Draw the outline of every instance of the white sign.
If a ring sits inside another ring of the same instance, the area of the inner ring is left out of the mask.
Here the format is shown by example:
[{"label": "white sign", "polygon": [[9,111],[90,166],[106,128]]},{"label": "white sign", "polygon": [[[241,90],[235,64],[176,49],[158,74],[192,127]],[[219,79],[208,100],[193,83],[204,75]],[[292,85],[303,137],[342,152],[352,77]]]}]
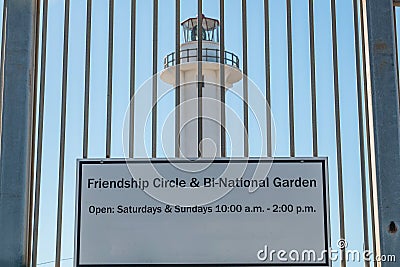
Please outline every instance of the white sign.
[{"label": "white sign", "polygon": [[330,266],[328,248],[330,243],[329,228],[327,158],[277,158],[273,159],[201,159],[193,161],[180,159],[168,160],[159,159],[149,160],[78,160],[77,173],[77,212],[75,256],[75,266],[123,266],[174,265],[178,264],[220,266],[279,266],[283,265],[318,266]]}]

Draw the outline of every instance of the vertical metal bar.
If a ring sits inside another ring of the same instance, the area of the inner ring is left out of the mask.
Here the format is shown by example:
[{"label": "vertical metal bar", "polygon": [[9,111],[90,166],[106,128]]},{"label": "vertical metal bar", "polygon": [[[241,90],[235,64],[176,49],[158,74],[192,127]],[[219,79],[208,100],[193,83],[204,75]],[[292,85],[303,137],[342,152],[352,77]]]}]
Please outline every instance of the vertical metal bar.
[{"label": "vertical metal bar", "polygon": [[153,69],[152,92],[152,157],[155,158],[157,157],[157,113],[158,109],[157,108],[158,104],[157,75],[157,71],[158,49],[158,0],[154,0],[153,3]]},{"label": "vertical metal bar", "polygon": [[181,96],[180,87],[180,0],[175,0],[175,69],[175,84],[176,88],[175,93],[175,157],[180,157],[180,100]]},{"label": "vertical metal bar", "polygon": [[130,121],[129,128],[130,126],[129,135],[129,157],[132,158],[134,157],[134,138],[135,134],[134,132],[135,126],[134,128],[135,116],[134,112],[135,110],[135,77],[136,71],[135,67],[136,61],[136,0],[132,0],[131,3],[131,39],[130,62]]},{"label": "vertical metal bar", "polygon": [[[363,225],[363,234],[364,250],[369,252],[368,216],[367,205],[368,207],[367,198],[366,180],[365,165],[365,156],[364,137],[363,110],[362,97],[361,70],[360,61],[359,24],[359,18],[357,0],[353,0],[353,5],[354,27],[356,67],[357,96],[358,110],[358,120],[359,138],[360,160],[360,166],[362,197],[362,203]],[[370,263],[369,259],[364,258],[364,266],[369,267]]]},{"label": "vertical metal bar", "polygon": [[[368,116],[370,116],[371,138],[372,166],[373,170],[372,187],[374,195],[375,214],[374,223],[376,224],[377,246],[377,255],[392,255],[399,256],[400,244],[398,237],[398,230],[400,218],[400,212],[398,202],[400,198],[400,147],[400,125],[399,102],[398,77],[397,68],[393,67],[396,62],[393,17],[393,0],[365,0],[367,29],[366,48],[368,49],[367,58],[368,97],[370,108]],[[390,266],[391,262],[381,262],[381,266]]]},{"label": "vertical metal bar", "polygon": [[249,157],[249,142],[248,137],[249,133],[248,122],[248,71],[247,38],[247,0],[242,0],[242,38],[243,60],[243,105],[244,127],[244,157]]},{"label": "vertical metal bar", "polygon": [[87,0],[87,5],[86,28],[86,47],[85,70],[85,89],[84,112],[84,121],[83,144],[83,158],[88,158],[88,142],[89,120],[89,111],[90,105],[89,107],[90,95],[90,77],[91,55],[91,32],[92,10],[92,0]]},{"label": "vertical metal bar", "polygon": [[202,117],[202,88],[203,84],[202,63],[202,50],[203,52],[202,45],[202,0],[198,0],[198,9],[197,26],[198,24],[197,31],[198,31],[197,36],[197,49],[198,71],[198,85],[197,83],[198,89],[198,143],[198,157],[202,156],[201,155],[201,150],[202,132],[203,125],[202,122],[203,118]]},{"label": "vertical metal bar", "polygon": [[[335,109],[335,118],[336,140],[336,152],[337,164],[338,186],[339,213],[340,239],[345,240],[345,231],[344,208],[343,178],[342,167],[341,133],[340,126],[340,100],[339,91],[338,68],[337,41],[336,16],[336,5],[335,0],[331,0],[331,19],[332,41],[333,66],[334,74],[334,87]],[[346,262],[345,247],[341,248],[341,266],[344,267],[346,266]]]},{"label": "vertical metal bar", "polygon": [[[395,28],[394,35],[395,47],[396,47],[395,51],[396,57],[396,64],[395,66],[397,70],[397,75],[399,75],[399,70],[398,65],[399,67],[398,53],[399,55],[398,51],[397,46],[398,48],[397,30],[396,13],[396,6],[393,6],[393,10],[394,28]],[[400,84],[398,84],[399,96],[400,96]],[[399,98],[399,107],[400,105],[400,97]]]},{"label": "vertical metal bar", "polygon": [[316,79],[315,75],[316,71],[315,66],[315,45],[314,36],[315,32],[314,27],[314,0],[309,0],[309,31],[310,37],[309,35],[310,45],[310,63],[311,85],[312,107],[312,125],[313,147],[313,156],[316,157],[318,156],[318,139],[317,122],[316,89]]},{"label": "vertical metal bar", "polygon": [[109,26],[108,39],[109,37],[108,44],[108,78],[107,101],[107,115],[106,138],[106,158],[110,158],[111,151],[111,147],[112,121],[112,101],[113,79],[113,49],[114,27],[114,0],[109,0]]},{"label": "vertical metal bar", "polygon": [[129,157],[133,159],[135,148],[135,89],[136,67],[136,0],[132,0],[131,3],[131,57],[130,84],[129,95],[130,99],[129,112]]},{"label": "vertical metal bar", "polygon": [[31,160],[30,167],[31,169],[29,191],[29,201],[28,218],[29,218],[27,230],[27,247],[26,262],[30,263],[32,255],[32,226],[33,222],[32,219],[34,200],[33,202],[34,194],[34,182],[35,182],[33,178],[35,174],[35,162],[36,140],[36,123],[37,101],[37,95],[38,73],[38,57],[39,43],[40,21],[40,0],[35,0],[35,9],[34,14],[35,26],[34,35],[35,39],[34,46],[34,61],[33,88],[32,123],[31,148]]},{"label": "vertical metal bar", "polygon": [[287,29],[287,42],[288,64],[288,77],[289,99],[289,115],[290,137],[290,156],[293,157],[295,156],[295,144],[294,121],[294,108],[293,75],[293,68],[292,45],[292,33],[291,10],[291,0],[287,0],[286,3],[287,11],[286,9]]},{"label": "vertical metal bar", "polygon": [[[368,84],[367,69],[366,60],[367,62],[366,53],[367,53],[366,48],[365,27],[366,29],[365,12],[364,1],[360,0],[360,14],[361,28],[362,50],[363,85],[364,99],[364,109],[366,129],[367,151],[367,155],[369,187],[370,209],[371,216],[372,220],[371,226],[372,232],[372,239],[373,255],[377,255],[376,252],[377,251],[376,247],[377,241],[376,243],[375,226],[374,220],[375,216],[375,207],[374,194],[372,188],[373,182],[372,178],[373,174],[372,165],[372,160],[370,140],[371,140],[370,126],[370,119],[368,114],[370,114],[368,99]],[[373,261],[374,267],[377,267],[377,261]]]},{"label": "vertical metal bar", "polygon": [[270,36],[269,27],[269,0],[264,0],[264,36],[265,58],[265,68],[266,86],[265,91],[267,103],[266,110],[266,123],[267,153],[267,157],[272,157],[272,127],[271,104],[271,91],[270,62]]},{"label": "vertical metal bar", "polygon": [[[1,137],[2,131],[3,108],[4,85],[4,73],[5,59],[6,39],[6,33],[7,13],[7,4],[8,0],[4,0],[3,5],[3,10],[2,29],[2,33],[1,54],[1,58],[0,73],[1,77],[0,100],[0,137]],[[0,150],[1,148],[1,138],[0,139]]]},{"label": "vertical metal bar", "polygon": [[221,157],[226,157],[226,133],[225,129],[226,125],[226,116],[225,103],[226,99],[225,78],[225,25],[224,21],[225,17],[225,0],[220,0],[220,77],[221,111],[221,127],[220,131],[221,137],[220,135],[221,143]]},{"label": "vertical metal bar", "polygon": [[43,5],[43,9],[42,32],[41,41],[42,45],[41,50],[41,58],[40,81],[40,86],[38,122],[38,134],[37,141],[36,162],[35,185],[35,198],[33,235],[32,238],[33,239],[32,246],[32,266],[37,266],[38,239],[39,218],[40,212],[40,203],[41,181],[42,159],[43,137],[44,108],[46,73],[47,42],[48,9],[48,0],[44,0]]},{"label": "vertical metal bar", "polygon": [[56,239],[56,251],[55,266],[60,267],[61,255],[62,228],[63,210],[63,191],[64,177],[65,143],[66,121],[66,114],[67,92],[67,74],[68,68],[69,28],[70,6],[70,0],[65,0],[64,35],[63,62],[62,85],[62,102],[61,109],[60,144],[59,167],[58,196],[57,224]]}]

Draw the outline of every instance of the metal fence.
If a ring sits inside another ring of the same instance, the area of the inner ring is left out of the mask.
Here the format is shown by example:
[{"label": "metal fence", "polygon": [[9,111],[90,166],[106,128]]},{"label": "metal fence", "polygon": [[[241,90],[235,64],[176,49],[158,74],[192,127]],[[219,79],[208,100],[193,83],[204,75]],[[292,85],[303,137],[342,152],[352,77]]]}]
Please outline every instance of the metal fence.
[{"label": "metal fence", "polygon": [[[75,159],[94,157],[102,158],[124,157],[119,148],[112,148],[119,140],[116,124],[122,121],[125,106],[132,100],[128,113],[129,121],[129,157],[141,157],[135,151],[135,144],[142,141],[135,123],[142,114],[138,111],[143,100],[136,99],[135,92],[145,78],[138,76],[142,64],[150,77],[163,69],[163,49],[175,50],[165,61],[166,66],[179,65],[183,60],[180,48],[181,37],[180,22],[190,13],[182,14],[183,7],[200,14],[214,6],[219,11],[220,29],[219,49],[214,60],[239,67],[244,72],[242,114],[244,122],[243,155],[232,156],[329,156],[332,234],[332,248],[338,239],[347,240],[354,249],[377,251],[376,226],[373,219],[376,215],[376,197],[372,189],[374,171],[371,153],[370,103],[368,99],[367,46],[365,42],[366,14],[365,1],[356,0],[258,1],[228,1],[221,0],[173,1],[153,0],[150,6],[141,1],[37,0],[37,23],[35,60],[36,64],[33,116],[32,162],[31,205],[32,219],[29,227],[30,249],[27,256],[31,266],[44,265],[72,266],[73,251]],[[265,155],[251,155],[252,128],[249,119],[249,79],[254,77],[261,88],[273,113],[280,114],[276,119],[287,117],[276,126],[277,150],[273,155],[272,142],[272,114],[266,106],[265,123],[266,140]],[[146,101],[152,103],[150,145],[152,158],[159,156],[158,89],[157,79],[152,77],[152,88]],[[224,49],[232,44],[227,41],[229,25],[238,19],[236,26],[240,29],[235,37],[229,37],[229,41],[236,40],[235,53],[240,54],[240,61]],[[175,125],[179,125],[179,107],[180,92],[178,85],[172,99],[175,108]],[[4,67],[6,7],[2,16],[2,68]],[[224,90],[225,73],[221,70],[221,102],[230,101]],[[168,19],[167,25],[172,25],[170,34],[160,33],[160,29],[165,30],[160,19]],[[223,157],[227,155],[225,127],[221,133]],[[333,266],[360,266],[360,262],[351,264],[344,259]],[[170,133],[175,137],[174,155],[178,155],[179,134]],[[202,77],[202,55],[198,55],[198,77]],[[152,46],[151,55],[144,52],[142,42]],[[285,81],[281,82],[274,78],[278,72],[284,72]],[[97,64],[104,64],[105,68],[94,75],[93,70]],[[128,67],[121,73],[116,72],[116,63]],[[174,13],[165,14],[160,7],[170,6]],[[123,25],[129,25],[129,31],[115,33]],[[197,40],[197,51],[203,51],[202,39]],[[365,261],[364,266],[378,266],[378,262]],[[223,110],[221,116],[224,126],[229,123]],[[198,97],[201,105],[202,87],[199,82]],[[139,13],[146,13],[147,20],[140,21]],[[200,119],[198,138],[202,140],[202,127]],[[250,12],[257,12],[263,16],[249,16]],[[180,85],[180,76],[177,70],[176,84]],[[54,46],[62,38],[62,48]],[[79,124],[79,131],[70,126]],[[199,25],[203,16],[198,16]],[[281,38],[278,43],[273,38]],[[284,13],[284,19],[278,19]]]}]

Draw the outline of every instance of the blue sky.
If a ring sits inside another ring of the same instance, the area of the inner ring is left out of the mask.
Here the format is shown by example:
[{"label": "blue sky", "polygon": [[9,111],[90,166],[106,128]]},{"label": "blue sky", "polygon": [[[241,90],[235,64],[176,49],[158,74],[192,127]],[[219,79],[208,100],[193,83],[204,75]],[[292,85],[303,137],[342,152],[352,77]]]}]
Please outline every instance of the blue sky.
[{"label": "blue sky", "polygon": [[[62,0],[49,0],[49,10],[43,155],[41,204],[38,263],[54,260],[57,204],[59,139],[61,92],[64,4]],[[359,149],[358,145],[356,73],[355,68],[353,15],[352,0],[337,0],[338,55],[339,59],[339,83],[340,89],[344,187],[345,195],[346,238],[350,248],[362,250],[362,221]],[[63,266],[72,266],[74,232],[75,190],[75,161],[82,156],[86,11],[86,1],[71,0],[68,82],[67,115],[62,254]],[[315,36],[319,155],[328,157],[330,190],[331,232],[333,249],[339,237],[335,133],[334,101],[330,3],[328,0],[315,0]],[[91,80],[89,144],[89,158],[105,158],[108,22],[108,1],[104,0],[93,0]],[[295,110],[295,126],[296,156],[312,156],[308,13],[308,0],[293,0],[292,5],[293,51]],[[271,75],[271,104],[276,127],[276,156],[289,156],[288,95],[286,29],[286,0],[270,0]],[[115,4],[113,106],[112,131],[112,157],[124,157],[122,143],[122,128],[125,112],[129,102],[130,16],[130,0],[116,0]],[[248,43],[249,77],[264,93],[265,86],[263,0],[248,0]],[[137,0],[136,88],[140,87],[152,74],[152,1]],[[159,26],[158,71],[163,69],[163,57],[174,50],[174,0],[161,0],[159,4]],[[225,7],[226,49],[238,55],[242,62],[241,0],[228,0]],[[197,15],[197,0],[181,0],[181,20]],[[203,12],[207,17],[219,18],[218,0],[203,0]],[[251,137],[257,126],[254,120],[250,118],[250,156],[259,156],[260,139]],[[160,117],[174,106],[174,94],[168,94],[159,108]],[[241,104],[232,93],[227,93],[227,102],[242,111]],[[143,99],[143,105],[148,105],[152,99],[149,91],[148,99]],[[143,151],[136,151],[137,157],[144,156]],[[357,262],[347,266],[360,266]],[[42,266],[53,266],[52,262]],[[250,91],[250,100],[254,93]]]}]

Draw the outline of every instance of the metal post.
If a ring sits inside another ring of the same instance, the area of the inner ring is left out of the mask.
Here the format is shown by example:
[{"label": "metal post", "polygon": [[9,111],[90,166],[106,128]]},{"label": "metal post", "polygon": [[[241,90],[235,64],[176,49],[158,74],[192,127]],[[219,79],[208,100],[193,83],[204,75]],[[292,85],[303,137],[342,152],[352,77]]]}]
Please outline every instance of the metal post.
[{"label": "metal post", "polygon": [[[363,0],[365,7],[367,21],[366,41],[367,57],[368,103],[371,108],[369,113],[371,134],[373,133],[370,141],[372,154],[373,182],[372,186],[376,211],[374,220],[377,239],[377,255],[384,255],[394,254],[399,259],[400,241],[398,229],[400,224],[400,209],[399,205],[400,195],[400,123],[398,81],[396,63],[395,32],[392,0]],[[390,266],[391,262],[381,262],[381,266]]]},{"label": "metal post", "polygon": [[242,0],[242,38],[243,60],[243,113],[244,135],[244,145],[243,150],[244,148],[243,155],[245,157],[249,157],[249,140],[248,113],[249,108],[248,105],[248,47],[247,40],[248,36],[247,31],[247,0]]},{"label": "metal post", "polygon": [[[362,58],[362,63],[363,83],[364,105],[365,122],[366,128],[365,126],[366,140],[367,140],[366,145],[368,172],[368,182],[370,186],[369,194],[370,204],[370,213],[371,218],[375,218],[375,202],[371,201],[373,200],[374,193],[371,187],[373,183],[372,180],[373,173],[372,166],[371,161],[372,163],[371,143],[367,141],[371,140],[371,129],[367,126],[370,125],[370,119],[368,115],[370,108],[366,101],[368,101],[367,96],[368,79],[366,75],[367,71],[366,57],[366,38],[361,38]],[[365,10],[365,2],[361,0],[359,4],[360,8],[361,37],[365,36],[366,29],[365,29],[364,25],[366,25]],[[374,233],[376,232],[374,223],[371,223],[372,239],[372,251],[374,255],[377,255],[376,250],[376,239],[377,237]],[[377,263],[378,262],[374,261],[372,266],[377,267]]]},{"label": "metal post", "polygon": [[317,117],[317,113],[316,78],[315,54],[315,39],[314,34],[315,36],[314,23],[314,0],[309,0],[308,6],[309,8],[309,31],[310,53],[310,75],[311,85],[312,107],[312,120],[313,152],[313,156],[316,157],[318,156],[318,136]]},{"label": "metal post", "polygon": [[181,80],[180,73],[180,60],[181,56],[180,47],[180,17],[181,13],[180,0],[175,0],[175,87],[176,85],[175,94],[175,157],[180,157],[180,123],[181,125],[180,118],[181,117],[180,110],[181,95],[180,80]]},{"label": "metal post", "polygon": [[137,6],[136,0],[132,0],[131,3],[131,39],[130,62],[130,112],[129,117],[130,115],[129,146],[129,157],[132,158],[134,157],[135,133],[135,90],[136,68],[136,4]]},{"label": "metal post", "polygon": [[0,169],[0,266],[28,266],[27,249],[29,245],[27,233],[29,217],[28,203],[30,194],[29,187],[31,177],[30,172],[30,159],[32,124],[32,103],[33,95],[35,24],[35,12],[36,5],[35,1],[15,0],[5,2],[7,10],[5,59],[4,64],[4,75],[1,80],[4,81],[3,87],[4,93],[3,100],[1,148]]},{"label": "metal post", "polygon": [[[363,108],[362,88],[361,73],[362,71],[360,57],[361,56],[360,49],[359,21],[358,2],[357,0],[353,0],[353,8],[354,30],[354,38],[356,62],[356,77],[357,93],[358,115],[359,142],[360,158],[361,189],[362,196],[363,226],[363,240],[364,248],[366,251],[370,249],[369,242],[368,208],[366,182],[366,163],[364,137],[364,131]],[[370,267],[370,262],[368,259],[364,259],[364,267]]]},{"label": "metal post", "polygon": [[33,221],[34,223],[32,237],[32,267],[37,265],[38,244],[40,204],[41,184],[42,165],[43,140],[44,116],[45,93],[46,71],[47,45],[47,37],[48,15],[48,0],[43,0],[43,11],[41,44],[41,53],[40,76],[40,87],[39,100],[38,111],[37,140],[36,161],[35,183],[34,204]]},{"label": "metal post", "polygon": [[287,0],[286,3],[287,11],[286,9],[287,32],[287,50],[288,55],[287,59],[288,65],[287,63],[288,69],[288,78],[289,112],[289,121],[290,143],[290,156],[295,158],[295,131],[294,108],[294,92],[293,69],[293,50],[292,45],[293,47],[292,36],[292,15],[291,0]]},{"label": "metal post", "polygon": [[202,50],[203,52],[202,43],[202,7],[203,5],[202,0],[198,0],[198,7],[197,26],[198,24],[197,31],[197,57],[198,65],[197,63],[198,73],[197,77],[198,83],[197,82],[198,92],[198,128],[198,134],[197,138],[198,138],[197,142],[198,146],[198,157],[201,157],[202,148],[201,146],[201,142],[203,138],[203,133],[202,102],[203,75],[202,66]]},{"label": "metal post", "polygon": [[90,105],[89,107],[90,101],[90,78],[91,56],[91,31],[92,25],[91,27],[92,21],[92,0],[87,0],[87,4],[86,31],[86,44],[85,67],[85,85],[84,116],[84,120],[83,143],[83,158],[88,158],[88,148],[89,126],[89,113]]},{"label": "metal post", "polygon": [[153,47],[152,52],[153,50],[152,66],[153,70],[152,87],[152,146],[152,158],[157,158],[157,124],[158,118],[157,120],[158,104],[158,82],[157,77],[158,63],[157,65],[158,57],[158,0],[154,0],[153,3]]},{"label": "metal post", "polygon": [[112,102],[113,84],[113,68],[114,34],[114,0],[109,0],[109,26],[108,31],[109,29],[108,36],[108,69],[107,92],[107,113],[106,136],[106,158],[111,158],[111,146],[112,138],[111,140],[112,128],[112,106],[113,100]]},{"label": "metal post", "polygon": [[266,79],[265,92],[267,104],[266,107],[266,128],[267,150],[267,157],[272,157],[272,132],[271,109],[271,71],[270,48],[270,31],[269,27],[270,27],[269,4],[269,0],[264,0],[264,36],[265,58],[265,77]]},{"label": "metal post", "polygon": [[[331,0],[331,19],[332,41],[332,53],[333,65],[334,91],[335,113],[335,123],[336,145],[337,176],[338,180],[338,195],[339,217],[340,239],[344,241],[346,237],[345,224],[344,195],[343,179],[342,150],[341,125],[340,98],[339,78],[338,53],[337,27],[336,6],[336,0]],[[346,245],[340,248],[341,253],[340,262],[340,267],[346,267],[347,263],[346,256]]]},{"label": "metal post", "polygon": [[68,85],[67,86],[68,78],[68,63],[69,41],[69,32],[70,10],[70,0],[65,0],[64,11],[64,26],[63,49],[62,77],[61,98],[60,128],[59,156],[58,186],[57,213],[56,243],[56,248],[55,267],[60,267],[61,263],[62,228],[63,218],[63,207],[64,185],[64,181],[65,155],[66,131],[67,101],[68,91],[67,93]]},{"label": "metal post", "polygon": [[220,82],[221,100],[220,98],[221,104],[221,131],[220,135],[221,141],[221,157],[226,157],[226,129],[225,131],[226,123],[226,109],[225,104],[226,100],[225,77],[225,0],[220,0],[220,57]]}]

